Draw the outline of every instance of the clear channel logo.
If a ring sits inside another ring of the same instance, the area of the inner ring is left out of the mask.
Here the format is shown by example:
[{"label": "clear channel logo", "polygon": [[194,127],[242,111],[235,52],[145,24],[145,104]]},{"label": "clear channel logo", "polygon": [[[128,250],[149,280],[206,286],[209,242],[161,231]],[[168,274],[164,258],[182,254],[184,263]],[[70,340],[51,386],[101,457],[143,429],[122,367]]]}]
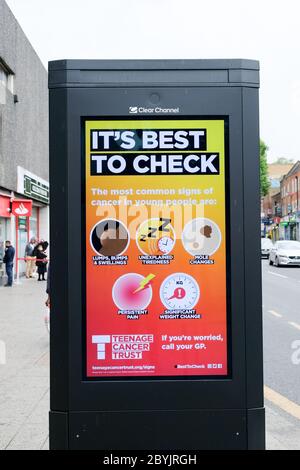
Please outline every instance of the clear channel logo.
[{"label": "clear channel logo", "polygon": [[179,107],[171,108],[165,108],[158,106],[154,107],[130,106],[129,109],[129,114],[176,114],[180,113],[180,111]]}]

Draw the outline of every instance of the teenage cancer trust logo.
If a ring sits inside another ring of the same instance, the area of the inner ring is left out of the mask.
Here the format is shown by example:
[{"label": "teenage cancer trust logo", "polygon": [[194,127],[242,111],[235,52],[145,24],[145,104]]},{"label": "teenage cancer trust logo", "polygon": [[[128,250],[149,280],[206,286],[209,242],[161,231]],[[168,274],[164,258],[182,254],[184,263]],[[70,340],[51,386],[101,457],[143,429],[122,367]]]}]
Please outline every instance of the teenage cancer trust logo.
[{"label": "teenage cancer trust logo", "polygon": [[92,343],[97,345],[97,360],[104,360],[106,357],[106,345],[110,343],[111,342],[111,338],[110,335],[96,335],[92,336]]}]

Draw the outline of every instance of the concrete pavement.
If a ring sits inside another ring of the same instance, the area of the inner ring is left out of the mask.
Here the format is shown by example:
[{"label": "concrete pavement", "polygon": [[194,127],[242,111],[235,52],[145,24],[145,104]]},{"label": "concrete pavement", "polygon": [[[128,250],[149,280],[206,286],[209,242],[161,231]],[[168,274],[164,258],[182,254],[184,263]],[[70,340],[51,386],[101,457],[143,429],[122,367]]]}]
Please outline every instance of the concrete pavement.
[{"label": "concrete pavement", "polygon": [[[0,449],[48,449],[49,371],[49,338],[43,320],[46,308],[44,307],[46,283],[31,280],[21,279],[21,284],[12,288],[0,288],[0,339],[6,347],[6,363],[0,365]],[[268,390],[266,403],[267,421],[267,449],[300,449],[300,420],[296,418],[298,409],[294,407],[300,404],[299,394],[300,386],[300,365],[293,364],[291,360],[292,351],[291,342],[300,338],[300,332],[288,322],[296,323],[300,321],[300,312],[297,305],[300,292],[300,270],[283,270],[270,268],[264,260],[263,264],[264,302],[265,375],[265,380]],[[292,279],[286,279],[267,272],[272,271]],[[286,402],[280,398],[287,398]]]},{"label": "concrete pavement", "polygon": [[39,282],[35,279],[21,279],[21,284],[10,288],[0,287],[0,339],[2,347],[6,349],[6,363],[0,365],[0,449],[48,449],[49,376],[49,336],[45,328],[43,320],[46,308],[44,307],[46,282]]}]

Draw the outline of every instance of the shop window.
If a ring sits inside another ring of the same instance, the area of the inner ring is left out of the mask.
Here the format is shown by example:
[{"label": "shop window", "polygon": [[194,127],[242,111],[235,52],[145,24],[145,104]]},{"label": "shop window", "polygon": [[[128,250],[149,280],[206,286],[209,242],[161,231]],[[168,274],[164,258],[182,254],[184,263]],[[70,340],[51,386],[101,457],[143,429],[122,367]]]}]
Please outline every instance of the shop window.
[{"label": "shop window", "polygon": [[38,210],[40,210],[36,207],[33,207],[32,210],[32,214],[29,221],[29,240],[34,237],[35,238],[39,237],[38,236]]},{"label": "shop window", "polygon": [[[0,96],[4,95],[5,90],[6,90],[10,91],[13,95],[14,91],[14,74],[10,68],[7,65],[0,56]],[[5,96],[3,96],[1,101],[4,102],[5,100]]]}]

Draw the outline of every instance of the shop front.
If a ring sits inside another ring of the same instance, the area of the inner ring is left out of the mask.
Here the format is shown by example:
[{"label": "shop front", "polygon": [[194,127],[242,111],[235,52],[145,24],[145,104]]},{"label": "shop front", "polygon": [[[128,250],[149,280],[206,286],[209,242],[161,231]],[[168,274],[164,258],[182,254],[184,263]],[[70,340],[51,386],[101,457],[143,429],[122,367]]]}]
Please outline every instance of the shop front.
[{"label": "shop front", "polygon": [[290,236],[290,240],[297,240],[297,224],[295,220],[294,220],[289,223],[290,232],[289,235]]},{"label": "shop front", "polygon": [[24,259],[26,243],[32,238],[49,240],[48,233],[48,227],[49,211],[48,206],[37,201],[23,196],[19,197],[12,193],[10,194],[0,194],[0,286],[6,283],[5,266],[3,262],[3,258],[5,253],[5,241],[10,240],[16,251],[14,266],[14,271],[15,277],[24,275],[26,269],[26,265]]},{"label": "shop front", "polygon": [[39,204],[35,201],[27,199],[27,203],[31,203],[31,212],[29,216],[23,215],[15,216],[15,245],[17,262],[15,268],[16,275],[23,276],[26,271],[26,264],[24,259],[25,253],[25,248],[28,242],[33,238],[37,240],[48,240],[48,230],[43,223],[44,218],[48,219],[48,206],[46,206]]},{"label": "shop front", "polygon": [[24,258],[26,245],[32,237],[38,240],[45,240],[49,241],[49,183],[43,179],[22,167],[18,166],[17,170],[18,192],[20,195],[21,193],[24,200],[32,201],[30,216],[21,214],[17,217],[18,222],[16,225],[16,238],[17,242],[16,249],[16,255],[18,259],[18,264],[16,268],[17,273],[21,276],[25,273],[26,269]]},{"label": "shop front", "polygon": [[292,214],[282,218],[279,226],[280,232],[280,239],[289,240],[300,240],[299,229],[299,224],[300,220],[298,215],[296,214]]},{"label": "shop front", "polygon": [[273,221],[273,225],[271,226],[270,237],[274,243],[275,242],[279,240],[280,240],[280,217],[274,217]]},{"label": "shop front", "polygon": [[295,240],[300,241],[300,232],[299,228],[300,220],[300,212],[295,212],[290,218],[289,222],[290,232],[290,240]]}]

